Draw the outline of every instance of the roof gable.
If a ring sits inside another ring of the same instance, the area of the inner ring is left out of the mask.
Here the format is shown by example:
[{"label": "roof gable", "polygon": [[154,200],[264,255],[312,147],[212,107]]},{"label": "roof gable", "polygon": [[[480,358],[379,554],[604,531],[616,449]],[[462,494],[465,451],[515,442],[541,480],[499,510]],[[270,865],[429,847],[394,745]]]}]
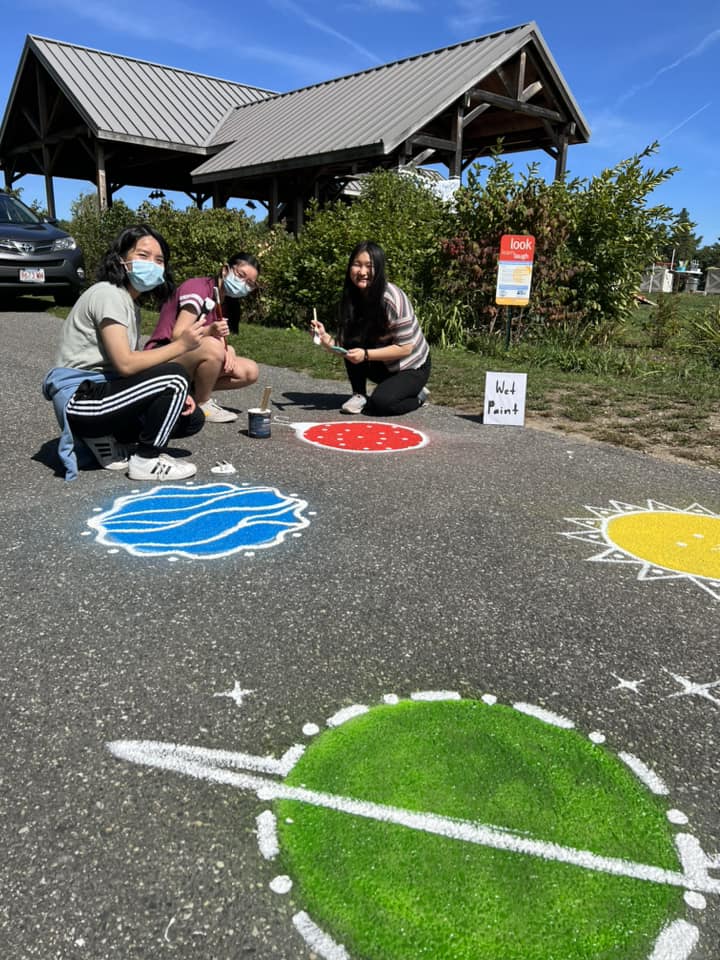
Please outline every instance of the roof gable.
[{"label": "roof gable", "polygon": [[[45,38],[29,35],[14,87],[18,87],[31,54],[47,72],[93,134],[100,138],[178,148],[202,148],[229,110],[239,104],[250,103],[267,97],[270,92],[245,85]],[[11,95],[5,118],[7,124],[13,99]]]},{"label": "roof gable", "polygon": [[255,168],[259,173],[279,164],[283,166],[304,165],[313,157],[326,161],[346,152],[387,155],[458,101],[461,96],[495,72],[520,49],[530,49],[536,70],[542,72],[546,99],[549,91],[553,105],[561,103],[563,115],[577,126],[576,142],[589,139],[587,126],[558,69],[535,23],[531,23],[287,93],[231,110],[211,140],[214,145],[230,144],[194,170],[193,175],[198,182],[237,172],[249,176]]}]

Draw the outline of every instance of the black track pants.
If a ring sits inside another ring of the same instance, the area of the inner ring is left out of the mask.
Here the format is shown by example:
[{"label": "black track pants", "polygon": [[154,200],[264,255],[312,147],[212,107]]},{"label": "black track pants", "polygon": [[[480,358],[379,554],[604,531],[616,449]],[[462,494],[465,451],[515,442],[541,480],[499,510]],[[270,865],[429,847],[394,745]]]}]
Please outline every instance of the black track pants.
[{"label": "black track pants", "polygon": [[148,456],[155,455],[166,447],[171,437],[188,436],[198,432],[205,423],[204,413],[197,408],[192,414],[183,416],[182,412],[189,389],[188,373],[179,363],[165,363],[129,377],[115,379],[106,383],[85,382],[78,389],[67,406],[68,421],[75,435],[82,437],[112,436],[121,443],[139,443],[139,453]]}]

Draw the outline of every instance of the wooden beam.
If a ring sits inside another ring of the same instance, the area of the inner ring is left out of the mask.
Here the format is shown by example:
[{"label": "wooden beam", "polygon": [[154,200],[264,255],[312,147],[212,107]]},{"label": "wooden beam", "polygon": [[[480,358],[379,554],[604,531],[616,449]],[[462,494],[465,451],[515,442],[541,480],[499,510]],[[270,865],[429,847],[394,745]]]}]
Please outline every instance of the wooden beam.
[{"label": "wooden beam", "polygon": [[527,53],[523,50],[520,54],[519,59],[516,95],[519,99],[523,100],[522,93],[524,88],[527,57]]},{"label": "wooden beam", "polygon": [[407,161],[407,165],[419,166],[424,163],[436,152],[434,148],[429,148],[417,154]]},{"label": "wooden beam", "polygon": [[519,94],[519,99],[524,103],[529,100],[543,89],[543,85],[541,81],[538,80],[531,84]]},{"label": "wooden beam", "polygon": [[514,112],[565,123],[566,118],[557,111],[525,103],[519,100],[506,97],[476,88],[471,91],[473,97],[484,103]]},{"label": "wooden beam", "polygon": [[508,96],[512,95],[514,89],[507,71],[503,65],[499,65],[496,69],[495,73],[501,81],[504,87],[507,92]]},{"label": "wooden beam", "polygon": [[31,127],[39,140],[31,142],[34,144],[41,142],[42,134],[40,127],[36,121],[36,119],[24,106],[21,110],[22,115]]},{"label": "wooden beam", "polygon": [[28,151],[42,147],[43,144],[51,145],[77,139],[82,135],[87,133],[87,126],[81,125],[49,136],[32,141],[28,141],[22,144],[14,144],[12,148],[8,151],[8,155],[15,155],[24,153]]},{"label": "wooden beam", "polygon": [[479,116],[490,108],[490,104],[486,103],[484,104],[480,104],[464,115],[463,122],[463,129],[475,120]]},{"label": "wooden beam", "polygon": [[436,150],[449,151],[454,152],[456,148],[456,142],[421,134],[411,136],[407,143],[418,146],[431,147]]}]

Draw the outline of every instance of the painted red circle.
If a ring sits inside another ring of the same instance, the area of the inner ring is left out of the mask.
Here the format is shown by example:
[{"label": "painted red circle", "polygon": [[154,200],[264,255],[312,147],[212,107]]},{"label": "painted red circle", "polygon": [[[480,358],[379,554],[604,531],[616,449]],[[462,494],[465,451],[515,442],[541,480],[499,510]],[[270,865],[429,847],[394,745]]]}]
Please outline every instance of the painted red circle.
[{"label": "painted red circle", "polygon": [[316,445],[349,452],[374,453],[394,452],[422,447],[427,443],[427,437],[418,431],[407,427],[381,422],[364,421],[362,422],[333,422],[314,424],[300,433],[303,439]]}]

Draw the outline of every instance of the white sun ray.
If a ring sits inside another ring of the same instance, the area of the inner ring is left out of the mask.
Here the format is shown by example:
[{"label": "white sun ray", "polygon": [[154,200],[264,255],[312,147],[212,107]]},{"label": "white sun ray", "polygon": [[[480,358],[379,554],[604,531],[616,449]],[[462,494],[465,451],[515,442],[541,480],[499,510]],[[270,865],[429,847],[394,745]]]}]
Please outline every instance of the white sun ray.
[{"label": "white sun ray", "polygon": [[633,565],[639,567],[636,579],[640,581],[673,580],[686,580],[703,590],[716,600],[720,600],[720,578],[662,566],[634,554],[615,543],[608,532],[609,521],[624,515],[637,514],[670,513],[720,519],[720,515],[696,502],[686,507],[678,507],[648,498],[644,506],[619,500],[609,500],[609,507],[584,506],[591,516],[577,517],[564,517],[565,521],[572,524],[578,529],[560,532],[566,538],[588,543],[603,548],[586,559],[593,562]]}]

